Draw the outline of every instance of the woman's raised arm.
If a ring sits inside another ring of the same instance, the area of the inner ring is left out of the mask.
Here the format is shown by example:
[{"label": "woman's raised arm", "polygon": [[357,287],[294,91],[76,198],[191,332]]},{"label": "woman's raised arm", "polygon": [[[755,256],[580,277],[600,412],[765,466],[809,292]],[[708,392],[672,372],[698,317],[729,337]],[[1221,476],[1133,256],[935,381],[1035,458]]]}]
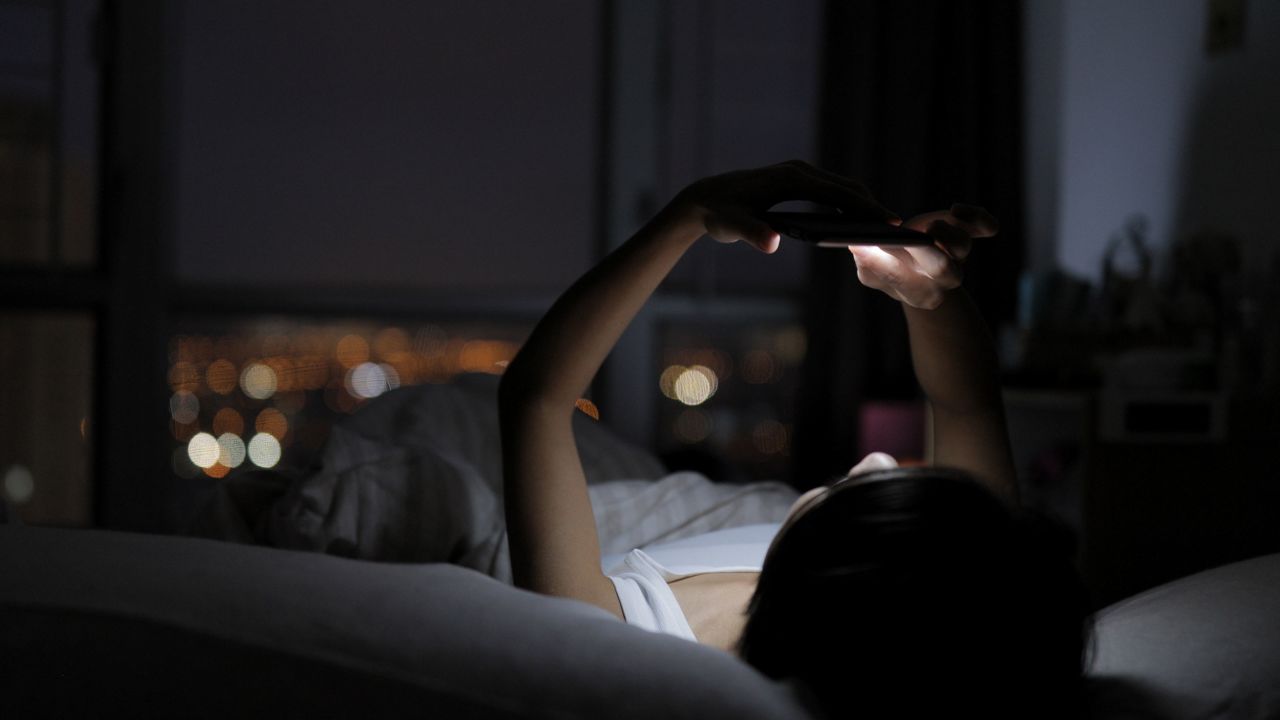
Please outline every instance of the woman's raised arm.
[{"label": "woman's raised arm", "polygon": [[931,406],[933,421],[933,457],[936,464],[965,469],[1010,502],[1017,503],[1018,492],[1000,390],[996,355],[991,335],[969,296],[961,286],[961,266],[970,249],[972,240],[997,234],[998,221],[981,208],[957,204],[948,211],[930,213],[907,220],[907,226],[928,232],[936,238],[936,246],[893,249],[852,248],[860,281],[901,301],[908,323],[913,364],[917,379]]},{"label": "woman's raised arm", "polygon": [[761,212],[785,200],[810,200],[840,208],[856,216],[883,219],[891,216],[856,183],[824,173],[802,163],[793,162],[712,177],[690,185],[636,234],[579,279],[552,305],[507,369],[500,385],[499,403],[503,453],[505,505],[514,582],[519,586],[546,594],[581,599],[621,615],[615,591],[600,567],[599,541],[571,425],[575,404],[633,317],[687,249],[705,233],[722,242],[745,241],[770,254],[777,248],[780,236],[758,218]]}]

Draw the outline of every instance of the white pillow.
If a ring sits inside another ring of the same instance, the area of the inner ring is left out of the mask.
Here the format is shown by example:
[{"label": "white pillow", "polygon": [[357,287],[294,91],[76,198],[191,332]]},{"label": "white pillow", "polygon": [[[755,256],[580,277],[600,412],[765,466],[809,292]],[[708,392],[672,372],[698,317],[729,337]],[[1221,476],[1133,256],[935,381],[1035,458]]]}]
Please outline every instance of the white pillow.
[{"label": "white pillow", "polygon": [[1246,719],[1280,718],[1280,553],[1215,568],[1157,587],[1102,610],[1096,617],[1096,642],[1090,678],[1092,717],[1105,718],[1155,717],[1172,719]]}]

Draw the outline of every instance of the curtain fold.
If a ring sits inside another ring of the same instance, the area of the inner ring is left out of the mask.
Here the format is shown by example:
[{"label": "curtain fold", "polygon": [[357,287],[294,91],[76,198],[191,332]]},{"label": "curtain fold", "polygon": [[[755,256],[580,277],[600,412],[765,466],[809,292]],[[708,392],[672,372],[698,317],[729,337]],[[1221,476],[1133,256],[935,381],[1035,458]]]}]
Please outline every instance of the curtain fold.
[{"label": "curtain fold", "polygon": [[[820,162],[824,167],[866,181],[881,202],[905,217],[960,201],[984,206],[999,218],[1003,227],[998,237],[978,243],[966,264],[966,285],[994,331],[1014,316],[1017,277],[1023,265],[1021,147],[1021,16],[1019,3],[970,0],[856,0],[827,1]],[[865,400],[914,398],[918,393],[911,367],[905,324],[897,303],[858,284],[852,258],[822,256],[811,262],[807,315],[809,342],[795,439],[793,484],[804,489],[848,468],[857,460],[858,408]]]}]

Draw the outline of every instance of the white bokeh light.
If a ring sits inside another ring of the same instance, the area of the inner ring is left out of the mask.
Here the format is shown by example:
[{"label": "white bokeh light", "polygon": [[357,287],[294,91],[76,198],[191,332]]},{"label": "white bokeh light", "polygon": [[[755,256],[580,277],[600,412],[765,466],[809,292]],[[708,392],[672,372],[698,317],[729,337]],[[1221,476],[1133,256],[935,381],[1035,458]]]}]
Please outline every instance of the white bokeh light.
[{"label": "white bokeh light", "polygon": [[255,399],[267,399],[275,393],[278,385],[275,371],[270,367],[261,363],[253,363],[244,368],[240,378],[241,388],[246,395]]},{"label": "white bokeh light", "polygon": [[221,450],[218,440],[212,434],[201,432],[193,436],[188,443],[187,450],[188,456],[193,464],[202,468],[210,468],[218,462]]},{"label": "white bokeh light", "polygon": [[686,371],[685,367],[681,365],[670,365],[664,369],[659,378],[659,388],[663,395],[673,400],[677,399],[675,391],[675,383],[682,373]]},{"label": "white bokeh light", "polygon": [[16,504],[26,503],[34,493],[35,486],[34,477],[30,470],[22,465],[16,464],[9,467],[4,476],[3,485],[5,495]]},{"label": "white bokeh light", "polygon": [[254,464],[264,468],[274,467],[279,461],[281,457],[281,447],[279,441],[269,433],[256,433],[250,441],[247,449],[248,457]]},{"label": "white bokeh light", "polygon": [[225,433],[217,438],[219,449],[218,462],[229,468],[236,468],[245,461],[246,449],[243,441],[238,435],[231,433]]},{"label": "white bokeh light", "polygon": [[354,397],[370,399],[378,396],[387,391],[388,387],[386,374],[382,366],[371,362],[365,362],[352,369],[347,376],[347,388]]},{"label": "white bokeh light", "polygon": [[677,400],[685,405],[694,406],[699,405],[709,399],[714,391],[714,387],[708,375],[703,372],[701,368],[688,368],[679,374],[674,383],[674,393]]},{"label": "white bokeh light", "polygon": [[200,402],[194,394],[185,390],[179,390],[172,395],[169,403],[171,416],[176,423],[187,424],[194,422],[198,416],[200,408]]},{"label": "white bokeh light", "polygon": [[705,365],[694,365],[689,367],[689,370],[697,372],[703,375],[709,384],[710,389],[708,397],[713,396],[717,392],[719,383],[719,378],[716,372],[711,368]]}]

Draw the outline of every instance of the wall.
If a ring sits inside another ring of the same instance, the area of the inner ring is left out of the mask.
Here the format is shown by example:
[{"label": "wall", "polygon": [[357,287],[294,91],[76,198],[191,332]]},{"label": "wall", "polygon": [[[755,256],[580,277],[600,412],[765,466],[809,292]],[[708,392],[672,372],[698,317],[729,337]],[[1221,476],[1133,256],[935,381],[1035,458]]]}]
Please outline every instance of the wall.
[{"label": "wall", "polygon": [[1026,5],[1027,176],[1033,269],[1054,266],[1096,280],[1107,241],[1134,213],[1148,216],[1151,241],[1161,246],[1204,228],[1239,235],[1254,263],[1270,257],[1272,242],[1268,208],[1280,193],[1280,9],[1280,3],[1247,0],[1244,46],[1212,57],[1204,50],[1208,5],[1202,0],[1033,0]]}]

